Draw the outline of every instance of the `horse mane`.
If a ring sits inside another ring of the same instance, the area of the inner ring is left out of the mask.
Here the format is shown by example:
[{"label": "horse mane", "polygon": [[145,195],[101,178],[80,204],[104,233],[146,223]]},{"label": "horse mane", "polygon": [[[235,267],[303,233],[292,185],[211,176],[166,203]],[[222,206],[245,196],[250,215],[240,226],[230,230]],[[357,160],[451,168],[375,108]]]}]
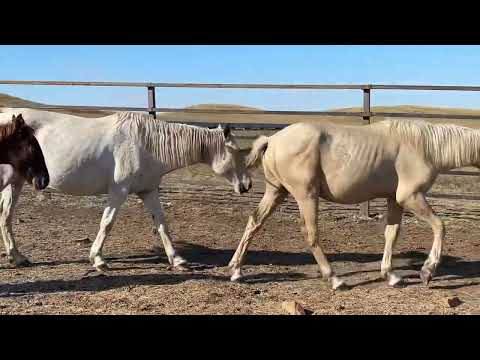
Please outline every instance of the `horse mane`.
[{"label": "horse mane", "polygon": [[157,159],[173,164],[187,164],[193,161],[197,161],[213,154],[218,154],[225,144],[222,130],[210,130],[206,128],[157,120],[146,114],[131,112],[121,112],[117,114],[116,128],[126,134],[142,145]]},{"label": "horse mane", "polygon": [[17,132],[23,125],[19,127],[15,122],[8,122],[8,123],[0,125],[0,141],[4,141],[5,140]]},{"label": "horse mane", "polygon": [[385,126],[389,135],[397,138],[410,144],[418,151],[432,164],[438,167],[447,167],[454,168],[468,165],[478,163],[480,158],[480,132],[474,129],[452,124],[433,124],[422,120],[414,119],[389,119],[376,123],[380,126]]}]

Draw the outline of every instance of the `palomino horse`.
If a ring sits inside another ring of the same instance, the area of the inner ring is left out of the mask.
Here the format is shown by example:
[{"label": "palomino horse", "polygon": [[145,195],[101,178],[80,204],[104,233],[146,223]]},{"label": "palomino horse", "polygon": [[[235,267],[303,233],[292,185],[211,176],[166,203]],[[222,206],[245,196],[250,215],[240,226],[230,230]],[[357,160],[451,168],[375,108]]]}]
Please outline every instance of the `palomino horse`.
[{"label": "palomino horse", "polygon": [[[158,189],[162,176],[176,169],[199,163],[207,163],[215,173],[224,177],[232,184],[235,192],[242,193],[251,189],[251,180],[244,167],[244,163],[234,137],[228,127],[224,129],[210,129],[165,122],[153,119],[148,115],[136,113],[120,113],[96,119],[86,118],[58,113],[26,109],[21,109],[27,121],[35,130],[36,136],[42,148],[50,175],[50,187],[70,195],[83,195],[108,194],[108,204],[104,211],[99,230],[90,252],[90,259],[94,267],[101,272],[108,267],[101,253],[105,240],[113,225],[120,207],[130,193],[135,193],[152,215],[155,226],[162,241],[170,264],[178,268],[186,265],[186,260],[176,253],[172,244],[158,195]],[[21,185],[12,189],[8,188],[3,191],[1,200],[5,217],[11,222],[12,212],[21,190]],[[13,263],[18,265],[28,261],[19,251],[7,254]],[[4,237],[9,244],[15,244],[11,229],[0,223]],[[0,115],[0,122],[14,113],[16,109],[4,109],[4,113]]]},{"label": "palomino horse", "polygon": [[249,218],[244,234],[229,265],[233,269],[232,282],[241,278],[241,266],[248,247],[254,235],[279,203],[290,193],[297,201],[303,222],[302,229],[306,240],[320,268],[323,277],[330,280],[334,289],[343,285],[343,281],[336,277],[319,243],[317,223],[319,197],[332,202],[347,204],[355,204],[378,198],[386,198],[388,202],[385,233],[386,242],[381,267],[381,274],[393,287],[402,279],[391,270],[392,251],[399,232],[403,209],[410,210],[419,218],[425,220],[432,228],[434,237],[432,249],[420,272],[421,278],[427,285],[440,261],[445,226],[426,201],[425,195],[432,185],[440,171],[461,167],[480,165],[480,131],[454,125],[435,125],[419,120],[386,120],[371,125],[359,127],[328,124],[316,124],[298,123],[290,126],[269,137],[262,136],[255,141],[246,161],[247,168],[252,168],[262,160],[266,183],[266,189],[261,202]]}]

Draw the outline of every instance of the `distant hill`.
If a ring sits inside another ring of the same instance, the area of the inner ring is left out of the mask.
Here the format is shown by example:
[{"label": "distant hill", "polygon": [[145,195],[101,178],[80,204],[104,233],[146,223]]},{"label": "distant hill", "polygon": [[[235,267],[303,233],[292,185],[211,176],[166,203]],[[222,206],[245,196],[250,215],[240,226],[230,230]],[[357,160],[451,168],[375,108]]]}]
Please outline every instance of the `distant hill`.
[{"label": "distant hill", "polygon": [[186,107],[185,109],[202,109],[207,110],[205,109],[212,110],[230,110],[247,111],[251,111],[260,110],[260,109],[253,107],[242,106],[233,104],[197,104],[199,105],[194,105]]},{"label": "distant hill", "polygon": [[[335,122],[343,124],[358,125],[364,124],[362,119],[355,117],[338,116],[300,115],[266,115],[244,114],[201,114],[177,112],[175,113],[162,113],[157,117],[163,120],[177,122],[202,122],[225,123],[247,122],[256,123],[278,123],[283,124],[303,121],[312,122]],[[401,112],[424,113],[447,114],[463,114],[480,115],[480,109],[448,108],[406,105],[398,106],[375,106],[370,109],[374,112]],[[261,110],[257,108],[230,104],[199,104],[185,108],[188,109],[239,110],[237,111]],[[35,105],[44,105],[39,103],[0,93],[0,107],[18,106],[27,107]],[[113,112],[102,111],[80,110],[64,110],[50,110],[64,113],[95,118],[109,115]],[[454,122],[459,125],[475,127],[480,127],[480,121],[470,120],[428,119],[428,121],[439,123],[449,123]],[[347,108],[333,109],[328,111],[355,112],[362,112],[362,107],[351,107]],[[377,122],[384,119],[383,117],[376,117],[371,120]]]},{"label": "distant hill", "polygon": [[[335,122],[343,124],[356,125],[363,125],[364,121],[360,117],[338,116],[310,115],[281,115],[229,114],[193,114],[179,112],[177,113],[164,113],[160,115],[161,118],[171,121],[195,121],[216,122],[221,123],[228,122],[232,123],[239,122],[264,123],[291,123],[303,121],[312,122]],[[422,113],[445,114],[453,115],[457,114],[480,115],[480,109],[447,108],[407,105],[401,105],[397,106],[372,106],[371,112],[386,112],[397,113],[401,112],[416,113]],[[208,104],[202,104],[189,107],[189,108],[206,109],[229,109],[242,111],[243,110],[261,110],[257,108],[234,105]],[[454,122],[460,125],[474,127],[480,127],[480,120],[430,119],[424,119],[435,123],[450,123]],[[348,107],[350,108],[329,109],[328,111],[335,112],[360,112],[364,109],[360,107]],[[372,122],[384,120],[384,117],[373,117]]]},{"label": "distant hill", "polygon": [[44,104],[34,102],[20,98],[0,93],[0,106],[3,107],[16,106],[20,106],[27,107],[35,105],[42,105]]},{"label": "distant hill", "polygon": [[[0,93],[0,107],[23,107],[27,108],[33,106],[41,106],[46,104],[44,104],[27,100],[9,95]],[[56,112],[95,118],[96,117],[101,117],[113,114],[112,112],[99,111],[93,110],[76,110],[60,109],[58,110],[50,110]]]},{"label": "distant hill", "polygon": [[[396,106],[377,106],[371,107],[372,111],[383,112],[398,112],[421,113],[448,114],[454,115],[457,114],[480,115],[480,109],[455,108],[445,107],[430,107],[426,106],[406,105],[398,105]],[[364,110],[360,107],[350,107],[348,108],[336,109],[332,111],[350,111],[355,112]]]}]

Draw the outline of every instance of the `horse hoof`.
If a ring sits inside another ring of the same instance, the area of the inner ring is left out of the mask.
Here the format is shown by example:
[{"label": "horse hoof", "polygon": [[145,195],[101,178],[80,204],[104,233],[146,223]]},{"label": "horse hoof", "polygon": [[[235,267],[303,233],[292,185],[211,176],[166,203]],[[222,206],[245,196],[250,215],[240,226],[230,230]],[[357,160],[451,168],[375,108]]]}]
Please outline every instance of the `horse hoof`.
[{"label": "horse hoof", "polygon": [[339,279],[340,278],[336,277],[337,276],[331,278],[332,289],[335,290],[343,290],[347,289],[347,286],[344,281]]},{"label": "horse hoof", "polygon": [[103,264],[98,264],[93,267],[98,271],[98,272],[103,273],[109,270],[109,268],[107,264],[105,263],[101,263]]},{"label": "horse hoof", "polygon": [[32,264],[30,260],[26,259],[25,259],[16,265],[18,266],[16,267],[30,267]]},{"label": "horse hoof", "polygon": [[243,276],[242,275],[241,271],[238,269],[239,270],[234,270],[233,274],[232,274],[230,279],[232,283],[233,282],[237,282],[241,280]]},{"label": "horse hoof", "polygon": [[389,275],[388,273],[388,285],[392,287],[398,287],[402,285],[402,278],[394,273],[390,273]]},{"label": "horse hoof", "polygon": [[164,252],[162,247],[154,245],[151,249],[151,252],[158,255],[163,253]]},{"label": "horse hoof", "polygon": [[187,263],[183,263],[173,266],[173,268],[174,270],[184,272],[191,271],[191,269]]},{"label": "horse hoof", "polygon": [[430,270],[426,269],[422,269],[420,272],[420,277],[424,285],[428,286],[429,283],[432,279],[432,274]]},{"label": "horse hoof", "polygon": [[174,267],[182,265],[186,265],[187,264],[187,260],[186,260],[180,256],[177,255],[176,257],[175,255],[171,261],[171,263]]},{"label": "horse hoof", "polygon": [[8,260],[10,264],[16,267],[28,267],[32,265],[32,264],[28,258],[21,256],[23,257],[17,258],[9,258],[9,260]]}]

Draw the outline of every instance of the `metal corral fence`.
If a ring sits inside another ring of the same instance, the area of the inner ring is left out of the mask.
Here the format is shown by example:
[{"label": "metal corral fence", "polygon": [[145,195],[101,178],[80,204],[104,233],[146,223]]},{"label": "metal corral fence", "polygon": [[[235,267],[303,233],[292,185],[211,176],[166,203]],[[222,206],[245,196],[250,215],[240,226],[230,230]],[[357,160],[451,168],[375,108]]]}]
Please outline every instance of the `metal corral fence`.
[{"label": "metal corral fence", "polygon": [[[144,111],[150,113],[155,119],[157,112],[208,113],[212,114],[269,115],[312,115],[335,116],[360,117],[364,120],[366,124],[370,124],[372,117],[377,116],[383,117],[418,118],[453,119],[480,120],[480,115],[462,114],[407,113],[371,112],[371,90],[404,90],[427,91],[480,91],[480,86],[444,86],[422,85],[386,85],[374,84],[352,85],[306,84],[224,84],[202,83],[162,83],[140,82],[85,82],[61,81],[0,80],[0,85],[33,85],[56,86],[83,86],[106,87],[144,87],[147,91],[148,107],[116,107],[94,106],[44,105],[28,105],[29,108],[54,110],[59,109],[107,111]],[[257,110],[211,109],[201,109],[167,108],[157,107],[155,89],[158,88],[237,89],[250,89],[303,90],[361,90],[363,94],[363,112],[323,111],[279,111]],[[237,129],[258,130],[279,130],[290,124],[235,123],[230,126]],[[448,171],[443,174],[479,176],[480,172],[456,171]],[[369,202],[360,205],[360,215],[367,217],[369,213]],[[199,126],[212,127],[213,123],[195,122],[183,122]]]}]

